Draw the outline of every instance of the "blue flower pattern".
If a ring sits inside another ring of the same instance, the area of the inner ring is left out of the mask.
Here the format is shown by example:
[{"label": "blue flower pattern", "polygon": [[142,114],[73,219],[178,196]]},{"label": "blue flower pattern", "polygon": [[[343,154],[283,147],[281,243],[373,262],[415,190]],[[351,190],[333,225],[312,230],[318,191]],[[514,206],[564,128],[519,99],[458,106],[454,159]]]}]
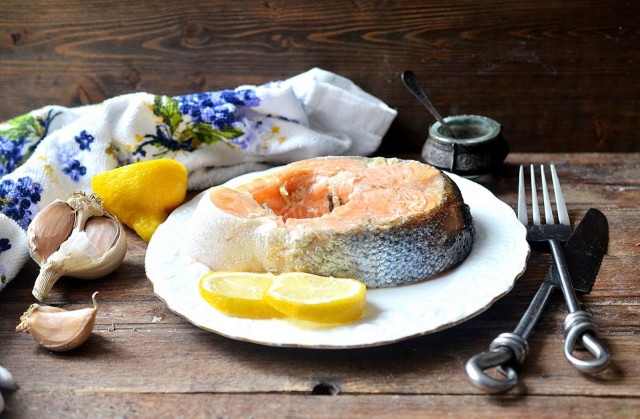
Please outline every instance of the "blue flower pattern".
[{"label": "blue flower pattern", "polygon": [[[132,155],[142,157],[147,155],[146,146],[154,146],[157,151],[152,157],[161,157],[170,152],[193,152],[203,144],[210,144],[220,142],[234,148],[259,152],[261,141],[272,134],[273,124],[264,120],[251,110],[261,104],[261,100],[254,89],[243,88],[234,90],[200,93],[173,97],[155,96],[153,110],[154,115],[162,121],[156,125],[155,133],[144,135],[145,141],[140,142]],[[266,114],[266,118],[279,118],[284,121],[298,123],[294,120]]]},{"label": "blue flower pattern", "polygon": [[95,139],[93,135],[89,134],[86,130],[82,130],[74,139],[78,147],[76,148],[67,149],[63,152],[59,152],[59,158],[63,165],[63,172],[71,178],[75,183],[79,182],[80,178],[87,174],[87,168],[75,157],[82,151],[91,151],[91,145]]},{"label": "blue flower pattern", "polygon": [[95,140],[95,138],[85,130],[82,130],[80,134],[74,138],[76,143],[79,145],[80,150],[84,150],[91,151],[90,147],[91,143]]},{"label": "blue flower pattern", "polygon": [[15,118],[7,122],[8,128],[0,131],[0,176],[4,176],[10,173],[27,160],[41,141],[45,138],[53,121],[60,113],[49,110],[45,116],[34,116],[30,114],[26,114]]},{"label": "blue flower pattern", "polygon": [[[18,223],[21,228],[26,229],[39,209],[37,204],[41,201],[42,185],[26,175],[17,179],[5,178],[30,157],[39,143],[47,136],[51,121],[61,113],[50,110],[44,117],[27,114],[7,122],[8,128],[0,131],[0,174],[3,178],[0,182],[0,212]],[[86,175],[87,170],[76,157],[79,152],[91,150],[91,143],[95,140],[92,135],[83,129],[74,139],[77,146],[72,151],[67,148],[60,153],[59,157],[63,165],[63,173],[67,174],[73,181],[78,182],[81,176]],[[0,252],[10,245],[7,238],[0,238]]]},{"label": "blue flower pattern", "polygon": [[2,165],[0,168],[0,177],[10,173],[19,165],[22,160],[24,147],[27,142],[27,138],[22,138],[12,141],[8,140],[4,137],[0,137],[0,161],[2,161]]},{"label": "blue flower pattern", "polygon": [[20,227],[26,229],[32,220],[38,210],[37,203],[40,202],[43,189],[40,183],[34,181],[29,177],[21,177],[16,181],[9,179],[3,179],[0,183],[0,212],[17,222]]},{"label": "blue flower pattern", "polygon": [[237,127],[238,122],[236,116],[237,107],[241,106],[249,108],[260,106],[260,100],[257,96],[255,91],[251,89],[242,89],[240,90],[224,90],[220,92],[215,92],[199,93],[175,97],[173,98],[180,103],[179,110],[182,115],[190,117],[193,123],[207,123],[212,125],[216,129],[222,130],[232,127]]},{"label": "blue flower pattern", "polygon": [[68,165],[63,168],[63,172],[68,175],[75,182],[79,182],[81,176],[85,175],[87,171],[86,167],[82,165],[80,161],[74,159],[68,161]]}]

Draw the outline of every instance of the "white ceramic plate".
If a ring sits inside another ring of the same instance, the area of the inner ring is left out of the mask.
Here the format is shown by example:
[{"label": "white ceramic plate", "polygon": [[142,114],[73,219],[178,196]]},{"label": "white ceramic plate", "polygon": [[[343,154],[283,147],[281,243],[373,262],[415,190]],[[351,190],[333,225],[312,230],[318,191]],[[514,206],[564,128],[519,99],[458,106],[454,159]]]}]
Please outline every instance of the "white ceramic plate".
[{"label": "white ceramic plate", "polygon": [[[153,235],[146,252],[145,269],[157,295],[174,311],[198,327],[235,339],[274,346],[321,348],[349,348],[377,346],[431,333],[456,325],[482,312],[511,290],[515,281],[525,270],[529,252],[525,229],[517,219],[512,209],[479,184],[455,175],[450,175],[460,188],[465,201],[470,207],[477,231],[471,253],[461,265],[431,280],[399,287],[367,290],[367,310],[360,320],[349,325],[330,327],[285,319],[254,320],[228,316],[214,309],[200,297],[198,288],[199,278],[210,270],[181,252],[180,244],[185,227],[202,194],[175,210]],[[237,186],[265,173],[260,172],[241,176],[228,182],[227,186]]]}]

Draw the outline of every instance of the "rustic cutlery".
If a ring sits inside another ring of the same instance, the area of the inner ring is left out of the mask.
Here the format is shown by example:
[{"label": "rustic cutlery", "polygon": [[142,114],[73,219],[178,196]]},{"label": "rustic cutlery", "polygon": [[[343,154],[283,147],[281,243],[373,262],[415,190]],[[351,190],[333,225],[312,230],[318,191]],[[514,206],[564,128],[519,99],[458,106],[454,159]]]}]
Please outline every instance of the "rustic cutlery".
[{"label": "rustic cutlery", "polygon": [[[466,374],[473,384],[487,392],[501,392],[513,388],[519,380],[513,366],[521,364],[528,352],[527,338],[538,320],[553,290],[562,284],[557,262],[547,272],[544,280],[518,325],[512,333],[503,333],[491,343],[489,352],[476,355],[466,363]],[[608,227],[606,219],[599,210],[590,209],[573,234],[569,231],[570,236],[563,249],[566,262],[565,270],[566,276],[571,272],[575,279],[575,289],[585,293],[589,292],[593,284],[608,242]],[[609,363],[610,355],[593,336],[596,331],[595,324],[590,314],[575,308],[572,312],[570,307],[570,314],[565,322],[565,355],[571,364],[582,372],[597,372],[603,370]],[[519,218],[527,226],[526,205],[524,201],[524,189],[523,170],[521,166],[519,192]],[[554,179],[554,189],[561,199],[556,198],[561,220],[568,222],[567,208],[561,209],[564,202],[553,166],[552,171]],[[572,354],[578,341],[595,357],[589,360],[577,358]],[[493,378],[484,372],[496,366],[505,375],[505,379]],[[551,211],[546,186],[546,180],[543,175],[543,193],[545,200],[545,215]],[[539,215],[534,209],[534,225],[547,228],[551,227],[552,218],[547,218],[547,225],[540,226]],[[555,235],[559,232],[549,230],[545,233]],[[535,181],[532,175],[532,190],[535,191]],[[533,198],[533,204],[537,209],[537,199]],[[571,292],[576,299],[572,287]]]},{"label": "rustic cutlery", "polygon": [[[556,225],[551,207],[544,168],[542,164],[540,168],[540,172],[545,212],[545,224],[541,224],[537,201],[537,193],[535,183],[535,169],[531,164],[531,188],[533,223],[528,225],[524,187],[524,171],[522,165],[520,169],[518,203],[518,218],[527,227],[527,241],[548,241],[557,270],[558,281],[563,292],[569,313],[565,319],[564,324],[565,339],[564,346],[565,355],[570,364],[580,371],[586,373],[595,373],[607,368],[610,358],[609,354],[594,336],[597,332],[597,327],[591,314],[581,309],[571,282],[571,277],[566,264],[560,243],[570,237],[571,231],[569,216],[554,164],[550,166],[559,224]],[[577,343],[581,343],[595,358],[587,360],[578,358],[572,355]]]},{"label": "rustic cutlery", "polygon": [[[552,293],[559,285],[556,267],[551,266],[538,290],[520,321],[512,333],[504,333],[498,336],[491,344],[489,352],[476,355],[467,362],[466,369],[469,380],[475,385],[488,392],[499,392],[508,390],[517,385],[518,377],[513,367],[522,362],[528,353],[527,339],[541,315]],[[575,279],[573,283],[576,291],[583,293],[589,293],[597,275],[608,241],[608,225],[605,216],[599,211],[595,209],[590,209],[562,249],[570,271]],[[496,367],[507,377],[503,379],[492,378],[484,372],[489,369]]]}]

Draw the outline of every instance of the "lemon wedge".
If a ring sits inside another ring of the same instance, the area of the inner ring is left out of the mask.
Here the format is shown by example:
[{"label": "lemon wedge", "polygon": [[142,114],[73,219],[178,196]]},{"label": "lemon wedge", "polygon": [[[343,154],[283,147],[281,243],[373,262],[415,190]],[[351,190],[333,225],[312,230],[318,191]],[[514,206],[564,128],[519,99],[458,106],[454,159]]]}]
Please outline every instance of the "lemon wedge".
[{"label": "lemon wedge", "polygon": [[159,225],[165,221],[170,213],[184,201],[186,195],[188,183],[188,176],[187,169],[180,163],[171,159],[164,158],[150,161],[134,163],[104,172],[93,177],[91,181],[93,191],[101,197],[105,208],[112,213],[123,223],[135,230],[142,239],[148,242]]},{"label": "lemon wedge", "polygon": [[258,319],[263,319],[283,317],[282,313],[271,307],[263,297],[268,288],[272,285],[274,276],[270,274],[253,273],[249,272],[215,271],[207,274],[202,277],[199,284],[200,295],[213,307],[226,314],[238,317]]},{"label": "lemon wedge", "polygon": [[290,272],[273,277],[273,282],[264,294],[264,298],[270,306],[292,318],[326,324],[347,324],[360,318],[364,312],[366,305],[366,287],[363,283],[353,279],[349,279],[320,276],[301,272]]}]

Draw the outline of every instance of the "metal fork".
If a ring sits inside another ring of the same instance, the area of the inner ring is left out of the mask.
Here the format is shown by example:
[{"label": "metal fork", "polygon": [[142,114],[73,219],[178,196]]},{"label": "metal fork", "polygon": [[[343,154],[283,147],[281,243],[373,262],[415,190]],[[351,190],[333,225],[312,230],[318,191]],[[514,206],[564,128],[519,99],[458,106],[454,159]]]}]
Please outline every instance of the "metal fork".
[{"label": "metal fork", "polygon": [[[559,281],[569,313],[564,322],[564,331],[565,335],[564,350],[565,356],[571,365],[580,371],[586,373],[595,373],[603,370],[609,365],[610,355],[595,337],[597,327],[591,314],[581,309],[574,290],[561,247],[560,242],[568,239],[572,232],[568,212],[555,167],[552,163],[550,167],[554,191],[556,207],[559,223],[555,223],[553,212],[551,206],[545,173],[544,165],[540,165],[541,187],[542,191],[545,217],[545,224],[541,223],[538,205],[535,177],[535,168],[531,164],[531,192],[532,224],[528,220],[524,180],[524,168],[520,166],[518,198],[518,219],[527,227],[527,241],[548,241],[554,261],[557,267]],[[579,358],[573,355],[574,350],[581,345],[591,353],[592,359]]]}]

